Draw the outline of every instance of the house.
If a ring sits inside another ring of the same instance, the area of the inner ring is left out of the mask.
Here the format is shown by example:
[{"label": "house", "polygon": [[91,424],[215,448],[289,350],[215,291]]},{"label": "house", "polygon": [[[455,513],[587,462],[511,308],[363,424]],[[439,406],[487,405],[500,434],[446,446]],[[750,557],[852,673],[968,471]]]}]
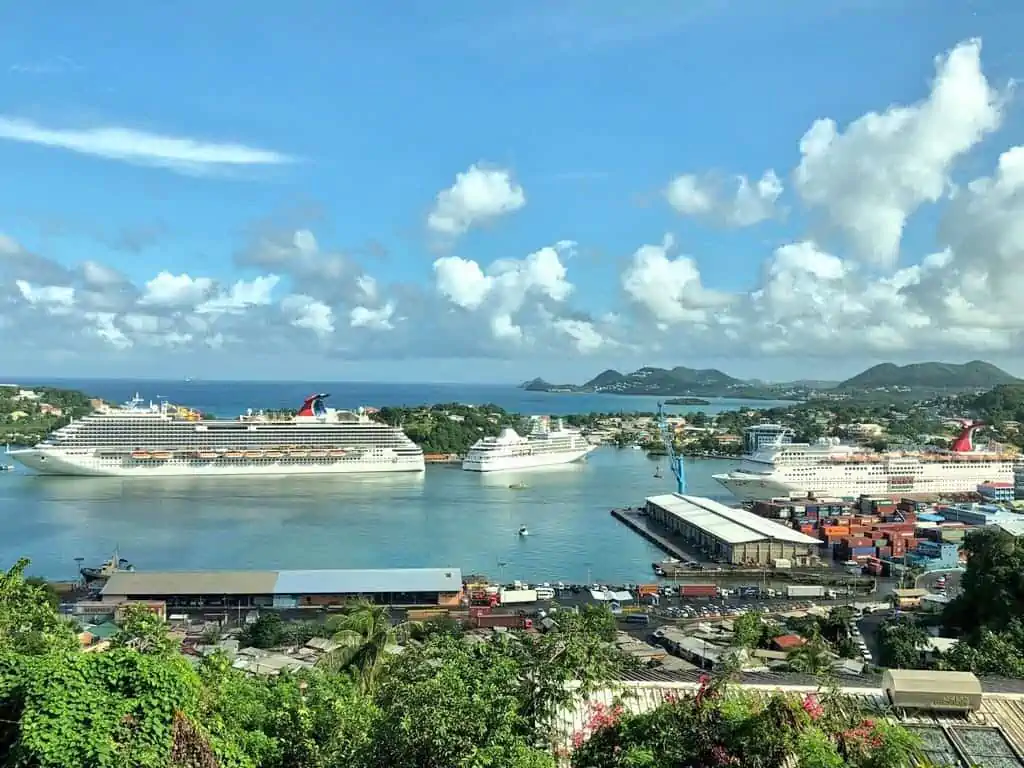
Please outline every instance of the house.
[{"label": "house", "polygon": [[59,417],[63,415],[63,410],[59,407],[46,403],[42,403],[40,406],[40,412],[45,415],[55,416]]},{"label": "house", "polygon": [[803,637],[793,634],[789,634],[776,637],[771,644],[779,651],[788,652],[800,647],[806,643]]}]

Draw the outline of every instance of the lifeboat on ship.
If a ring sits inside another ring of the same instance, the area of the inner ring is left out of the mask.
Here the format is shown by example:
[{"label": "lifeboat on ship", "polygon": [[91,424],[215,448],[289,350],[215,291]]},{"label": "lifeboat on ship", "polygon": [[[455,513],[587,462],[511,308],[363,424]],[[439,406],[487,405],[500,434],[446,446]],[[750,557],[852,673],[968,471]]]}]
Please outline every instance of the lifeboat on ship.
[{"label": "lifeboat on ship", "polygon": [[350,452],[346,449],[333,449],[329,451],[329,455],[334,458],[341,458],[346,456]]},{"label": "lifeboat on ship", "polygon": [[135,460],[148,460],[151,456],[150,452],[146,451],[133,451],[131,454],[131,458]]},{"label": "lifeboat on ship", "polygon": [[277,450],[268,450],[263,454],[265,458],[272,459],[278,459],[282,457],[283,453]]},{"label": "lifeboat on ship", "polygon": [[253,459],[262,458],[264,455],[264,451],[245,451],[243,457]]},{"label": "lifeboat on ship", "polygon": [[310,451],[303,449],[293,448],[288,451],[288,456],[292,458],[304,458],[310,455]]},{"label": "lifeboat on ship", "polygon": [[327,456],[328,454],[327,450],[321,449],[316,449],[308,451],[310,456],[316,458],[322,458]]},{"label": "lifeboat on ship", "polygon": [[224,454],[224,458],[232,459],[236,459],[243,458],[244,455],[243,452],[235,450],[236,451],[228,451]]}]

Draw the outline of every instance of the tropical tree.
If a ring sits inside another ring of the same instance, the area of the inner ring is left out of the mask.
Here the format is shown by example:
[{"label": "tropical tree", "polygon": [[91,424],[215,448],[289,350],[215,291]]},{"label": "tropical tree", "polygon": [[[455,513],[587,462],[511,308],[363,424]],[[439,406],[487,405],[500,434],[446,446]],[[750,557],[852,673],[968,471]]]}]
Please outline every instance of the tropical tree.
[{"label": "tropical tree", "polygon": [[832,658],[828,646],[820,636],[814,636],[802,645],[794,649],[787,654],[786,661],[789,668],[795,672],[817,675],[827,675],[832,669]]},{"label": "tropical tree", "polygon": [[878,635],[880,665],[891,668],[913,669],[922,667],[922,652],[928,648],[928,632],[918,622],[905,618],[886,620],[880,625]]},{"label": "tropical tree", "polygon": [[336,672],[346,668],[353,671],[363,691],[373,691],[378,673],[388,653],[405,641],[414,633],[422,629],[422,625],[417,622],[393,623],[389,608],[363,600],[352,605],[338,621],[332,622],[332,640],[339,646],[323,657],[321,664],[327,670]]}]

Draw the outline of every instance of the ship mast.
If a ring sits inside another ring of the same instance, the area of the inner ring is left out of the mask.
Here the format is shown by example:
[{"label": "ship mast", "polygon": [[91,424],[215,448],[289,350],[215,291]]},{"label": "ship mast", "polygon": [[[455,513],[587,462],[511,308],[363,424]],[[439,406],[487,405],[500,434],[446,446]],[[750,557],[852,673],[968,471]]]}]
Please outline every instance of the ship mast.
[{"label": "ship mast", "polygon": [[659,403],[657,421],[660,432],[665,445],[669,461],[669,465],[677,485],[677,493],[681,495],[687,493],[686,480],[682,457],[676,454],[674,448],[674,434],[666,419],[662,402]]}]

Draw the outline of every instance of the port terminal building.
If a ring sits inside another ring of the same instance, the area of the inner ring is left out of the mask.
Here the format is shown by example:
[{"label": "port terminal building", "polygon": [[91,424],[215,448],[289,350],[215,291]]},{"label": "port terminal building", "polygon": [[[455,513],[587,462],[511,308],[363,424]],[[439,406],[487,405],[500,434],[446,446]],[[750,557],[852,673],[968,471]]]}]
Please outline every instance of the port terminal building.
[{"label": "port terminal building", "polygon": [[157,601],[166,603],[168,608],[191,609],[214,608],[292,608],[340,606],[357,599],[365,599],[381,605],[459,607],[463,596],[462,570],[455,568],[417,568],[411,569],[238,571],[166,572],[118,572],[111,575],[101,590],[101,601],[107,603],[130,601]]},{"label": "port terminal building", "polygon": [[776,560],[789,560],[795,565],[805,565],[818,556],[821,541],[785,525],[759,516],[749,511],[730,507],[708,498],[672,493],[646,498],[645,511],[649,518],[710,558],[736,565],[767,565]]}]

